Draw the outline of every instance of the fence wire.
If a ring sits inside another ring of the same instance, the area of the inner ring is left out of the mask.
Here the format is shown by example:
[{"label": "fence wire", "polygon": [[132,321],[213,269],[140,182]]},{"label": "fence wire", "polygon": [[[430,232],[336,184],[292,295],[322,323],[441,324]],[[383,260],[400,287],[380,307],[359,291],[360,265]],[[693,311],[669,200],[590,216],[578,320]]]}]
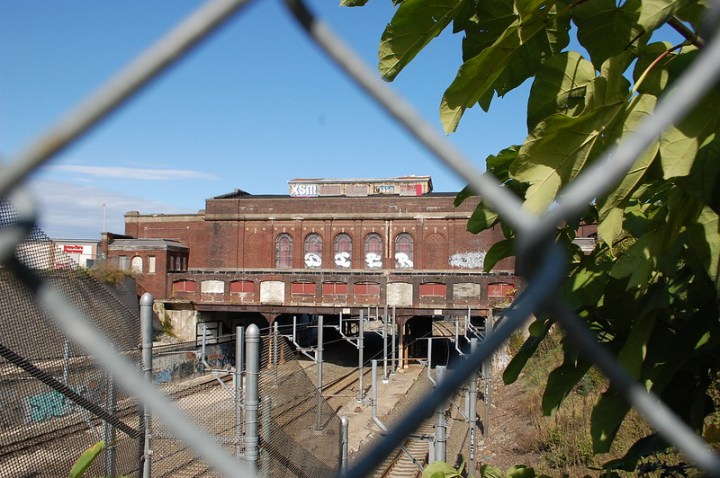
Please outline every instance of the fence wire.
[{"label": "fence wire", "polygon": [[[37,305],[32,295],[7,268],[0,268],[0,399],[0,466],[3,476],[66,476],[79,455],[102,438],[112,444],[93,465],[89,472],[99,475],[131,474],[138,469],[140,436],[137,400],[116,388],[110,376],[75,342],[69,339]],[[112,342],[116,350],[127,359],[138,363],[139,323],[137,311],[128,310],[109,289],[82,270],[36,227],[15,250],[16,260],[34,271],[64,295],[78,309],[93,317],[93,322]],[[17,221],[18,215],[10,203],[0,200],[0,229],[6,228]],[[134,284],[130,293],[135,296]]]},{"label": "fence wire", "polygon": [[[491,335],[468,360],[455,370],[421,403],[409,411],[406,417],[372,447],[369,453],[348,470],[346,477],[363,477],[412,430],[419,420],[449,396],[533,312],[547,306],[571,336],[584,344],[582,348],[624,394],[629,401],[667,441],[676,447],[692,462],[709,475],[720,476],[720,460],[705,442],[669,411],[667,407],[631,379],[592,337],[580,319],[572,313],[555,293],[566,259],[548,242],[555,227],[577,215],[592,198],[602,196],[625,174],[650,140],[679,119],[716,83],[720,72],[720,42],[718,38],[718,6],[716,1],[708,17],[715,22],[708,26],[708,43],[697,60],[660,102],[653,115],[626,141],[609,151],[562,192],[554,208],[541,216],[535,216],[522,209],[520,201],[502,187],[490,176],[483,174],[378,78],[326,25],[316,19],[300,0],[286,0],[286,4],[309,34],[340,67],[422,144],[467,181],[476,192],[518,231],[518,260],[540,257],[538,270],[529,277],[528,286],[517,298],[496,334]],[[20,212],[13,223],[0,228],[0,259],[5,264],[4,275],[12,274],[31,289],[35,303],[68,337],[93,356],[131,394],[150,406],[173,434],[219,472],[227,476],[254,476],[253,472],[241,467],[203,432],[150,386],[144,385],[104,338],[89,327],[82,305],[67,300],[53,277],[38,274],[22,261],[24,239],[31,233],[34,222],[34,207],[18,190],[22,180],[51,157],[78,138],[246,3],[242,0],[218,0],[208,3],[127,69],[3,168],[0,178],[0,197],[12,200]]]}]

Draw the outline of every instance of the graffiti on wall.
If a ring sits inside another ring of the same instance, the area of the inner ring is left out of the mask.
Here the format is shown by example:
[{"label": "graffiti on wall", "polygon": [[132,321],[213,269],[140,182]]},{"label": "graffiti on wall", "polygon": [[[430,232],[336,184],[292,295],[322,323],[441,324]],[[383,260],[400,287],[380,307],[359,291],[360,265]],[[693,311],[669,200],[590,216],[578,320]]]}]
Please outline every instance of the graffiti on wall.
[{"label": "graffiti on wall", "polygon": [[410,258],[407,253],[401,252],[395,253],[396,268],[413,268],[413,262]]},{"label": "graffiti on wall", "polygon": [[482,269],[484,265],[485,252],[466,252],[462,253],[457,253],[452,255],[449,259],[449,265],[454,268],[477,269]]},{"label": "graffiti on wall", "polygon": [[307,268],[319,268],[322,264],[322,260],[320,256],[316,253],[306,253],[304,257],[304,261]]},{"label": "graffiti on wall", "polygon": [[348,252],[340,252],[334,255],[334,259],[335,265],[339,268],[351,268],[350,253]]},{"label": "graffiti on wall", "polygon": [[368,268],[382,268],[382,259],[380,254],[371,252],[365,255],[365,263]]}]

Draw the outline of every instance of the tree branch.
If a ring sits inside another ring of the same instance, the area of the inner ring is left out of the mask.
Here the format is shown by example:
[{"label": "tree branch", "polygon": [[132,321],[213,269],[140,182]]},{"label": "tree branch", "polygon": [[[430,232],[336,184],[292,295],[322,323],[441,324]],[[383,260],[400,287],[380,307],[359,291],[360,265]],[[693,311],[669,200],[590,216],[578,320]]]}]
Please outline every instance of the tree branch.
[{"label": "tree branch", "polygon": [[691,43],[695,46],[702,49],[705,45],[705,41],[699,36],[692,31],[675,16],[671,16],[667,23]]}]

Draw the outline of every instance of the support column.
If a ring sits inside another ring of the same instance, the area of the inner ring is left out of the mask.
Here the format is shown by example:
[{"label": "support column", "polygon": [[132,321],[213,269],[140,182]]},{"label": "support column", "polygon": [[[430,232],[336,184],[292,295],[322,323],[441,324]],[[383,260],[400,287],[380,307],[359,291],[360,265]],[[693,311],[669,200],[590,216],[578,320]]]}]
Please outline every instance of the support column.
[{"label": "support column", "polygon": [[247,328],[246,335],[246,365],[247,369],[246,373],[245,402],[245,435],[244,439],[245,447],[245,459],[251,469],[253,474],[257,474],[258,448],[258,407],[259,403],[258,392],[258,382],[260,355],[260,334],[259,329],[256,324],[252,324]]},{"label": "support column", "polygon": [[[150,386],[152,382],[152,310],[154,299],[150,293],[144,293],[140,300],[140,310],[141,328],[143,369],[145,382]],[[144,433],[143,462],[143,478],[151,478],[151,462],[152,458],[151,441],[151,416],[149,407],[145,404],[143,417]]]}]

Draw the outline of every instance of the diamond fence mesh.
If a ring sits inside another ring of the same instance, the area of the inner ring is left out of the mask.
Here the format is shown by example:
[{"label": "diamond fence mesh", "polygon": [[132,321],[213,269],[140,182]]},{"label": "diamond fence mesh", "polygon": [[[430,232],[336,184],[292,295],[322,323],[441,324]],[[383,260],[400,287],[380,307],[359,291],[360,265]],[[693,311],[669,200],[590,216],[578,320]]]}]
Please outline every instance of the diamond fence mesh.
[{"label": "diamond fence mesh", "polygon": [[[17,355],[21,340],[4,341],[2,373],[10,379],[2,385],[3,398],[14,392],[27,407],[3,416],[3,461],[18,460],[18,472],[51,454],[49,446],[15,445],[15,451],[6,453],[13,436],[41,428],[43,423],[66,423],[86,420],[82,413],[51,393],[59,388],[89,410],[108,398],[82,400],[102,393],[103,371],[92,374],[90,354],[129,394],[153,409],[165,428],[219,474],[227,476],[256,476],[255,469],[239,464],[232,455],[221,449],[202,427],[190,421],[168,398],[142,382],[129,362],[117,359],[126,351],[124,339],[138,329],[95,325],[97,313],[108,306],[105,302],[96,307],[88,296],[80,293],[85,281],[76,278],[73,270],[47,270],[48,255],[42,255],[34,223],[34,207],[20,192],[19,186],[27,176],[88,130],[245,4],[246,0],[220,0],[207,3],[183,23],[5,167],[0,178],[0,198],[14,197],[23,214],[5,216],[0,231],[0,278],[5,289],[20,281],[32,292],[13,292],[2,317],[21,316],[22,329],[8,320],[3,322],[3,337],[16,337],[28,331],[28,323],[43,324],[40,342]],[[516,197],[480,171],[386,86],[328,27],[314,17],[301,0],[285,0],[288,7],[308,33],[338,65],[416,139],[458,174],[517,231],[519,247],[516,257],[538,265],[495,333],[415,407],[346,472],[345,477],[364,477],[418,425],[418,417],[427,416],[470,376],[535,310],[547,309],[633,406],[670,443],[707,474],[720,477],[720,460],[708,445],[615,362],[556,292],[567,260],[550,241],[555,226],[576,217],[593,199],[603,195],[626,174],[635,160],[659,133],[680,119],[717,81],[720,71],[720,43],[717,38],[718,5],[709,14],[711,39],[697,59],[664,97],[650,117],[626,140],[605,154],[563,190],[552,209],[539,216],[527,212]],[[274,446],[265,448],[272,466],[257,466],[264,475],[276,464],[299,476],[307,471],[293,471],[301,461],[290,449],[274,445],[298,440],[284,435],[298,421],[283,400],[273,400],[271,391],[264,405],[272,413],[259,415],[261,440]],[[37,388],[22,388],[32,380],[21,380],[17,367],[34,372]],[[85,431],[66,440],[84,448],[98,437],[84,437]],[[275,387],[275,372],[281,377],[279,364],[272,373],[271,384],[263,371],[263,390]],[[118,463],[133,455],[131,444],[126,450],[119,439]],[[335,420],[328,411],[325,432],[332,443]],[[334,467],[320,458],[312,477]],[[127,426],[128,443],[134,443],[136,429],[131,428],[132,419],[117,426]],[[90,414],[89,436],[99,434],[96,418]],[[78,363],[88,371],[70,373],[70,363]],[[282,374],[289,387],[300,373]],[[297,393],[297,407],[313,392]],[[54,336],[49,332],[55,327],[64,332]],[[68,370],[66,383],[57,375]],[[17,424],[17,415],[30,423]],[[38,349],[46,351],[48,356],[38,356]],[[38,308],[23,305],[34,302]]]},{"label": "diamond fence mesh", "polygon": [[[138,469],[139,437],[138,405],[135,399],[116,387],[102,367],[59,329],[37,305],[31,292],[12,274],[7,266],[0,269],[0,352],[0,473],[4,476],[66,476],[80,454],[100,440],[113,443],[93,465],[90,471],[96,475],[129,474]],[[117,352],[134,362],[138,361],[139,321],[137,311],[128,310],[105,286],[90,276],[63,253],[36,227],[16,250],[16,259],[63,293],[73,305],[93,318],[93,324],[112,340]],[[5,228],[17,220],[17,212],[4,200],[0,205],[0,227]]]}]

